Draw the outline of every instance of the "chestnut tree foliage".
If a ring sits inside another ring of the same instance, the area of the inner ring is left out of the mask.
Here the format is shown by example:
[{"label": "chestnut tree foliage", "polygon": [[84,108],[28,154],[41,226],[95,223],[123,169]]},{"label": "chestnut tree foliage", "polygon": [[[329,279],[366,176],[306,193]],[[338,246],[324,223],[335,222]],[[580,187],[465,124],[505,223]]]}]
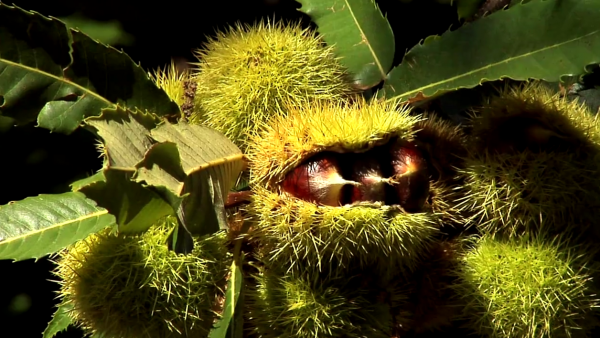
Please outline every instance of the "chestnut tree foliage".
[{"label": "chestnut tree foliage", "polygon": [[[96,41],[56,19],[0,2],[0,117],[17,126],[33,122],[53,132],[69,134],[78,128],[85,128],[99,137],[104,164],[100,172],[73,183],[71,192],[35,196],[0,206],[0,259],[19,261],[38,258],[58,252],[94,234],[110,229],[120,234],[141,235],[167,215],[177,220],[166,247],[187,256],[193,252],[195,239],[225,231],[240,233],[233,241],[230,274],[218,320],[210,332],[210,338],[242,336],[244,291],[242,240],[247,227],[230,229],[228,202],[244,196],[243,183],[247,157],[234,142],[212,128],[186,122],[182,106],[172,100],[141,67],[125,53]],[[600,33],[597,22],[600,15],[600,0],[545,0],[517,1],[489,15],[479,15],[476,9],[486,1],[458,1],[459,16],[475,18],[461,27],[437,36],[429,36],[404,54],[400,64],[393,65],[394,55],[405,51],[395,49],[393,32],[386,18],[373,0],[299,0],[302,11],[312,18],[324,40],[350,74],[353,88],[371,100],[399,101],[421,104],[458,89],[475,88],[483,83],[504,79],[555,82],[586,74],[591,66],[600,63]],[[43,336],[48,338],[72,324],[69,305],[61,305]]]}]

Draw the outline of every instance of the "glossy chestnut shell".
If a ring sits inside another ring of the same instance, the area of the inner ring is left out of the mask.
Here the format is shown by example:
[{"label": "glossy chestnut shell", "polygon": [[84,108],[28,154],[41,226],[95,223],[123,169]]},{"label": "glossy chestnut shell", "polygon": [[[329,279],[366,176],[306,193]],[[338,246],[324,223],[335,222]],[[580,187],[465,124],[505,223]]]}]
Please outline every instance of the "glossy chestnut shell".
[{"label": "glossy chestnut shell", "polygon": [[332,206],[338,206],[363,202],[380,202],[387,205],[400,205],[406,212],[420,212],[429,195],[430,182],[427,162],[422,153],[415,144],[400,140],[396,140],[385,145],[376,147],[364,153],[347,153],[323,152],[308,159],[288,173],[281,184],[282,190],[297,198],[323,205]]}]

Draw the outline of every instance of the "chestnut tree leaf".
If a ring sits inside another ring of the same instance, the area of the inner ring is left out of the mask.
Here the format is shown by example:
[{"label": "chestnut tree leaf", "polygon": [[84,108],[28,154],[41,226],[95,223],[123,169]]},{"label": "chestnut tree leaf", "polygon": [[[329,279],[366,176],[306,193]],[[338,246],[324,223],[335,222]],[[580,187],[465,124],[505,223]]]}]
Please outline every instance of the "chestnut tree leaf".
[{"label": "chestnut tree leaf", "polygon": [[94,201],[100,206],[108,210],[111,214],[115,216],[119,233],[138,234],[143,233],[160,219],[174,212],[170,205],[154,191],[131,179],[134,173],[133,171],[118,170],[106,168],[103,174],[106,179],[84,186],[78,190]]},{"label": "chestnut tree leaf", "polygon": [[481,18],[454,31],[448,31],[439,37],[418,45],[411,49],[404,57],[402,63],[390,71],[384,86],[378,95],[393,99],[409,100],[418,96],[422,99],[460,88],[472,88],[484,82],[507,78],[518,80],[538,79],[553,82],[559,81],[563,76],[580,75],[585,72],[585,67],[600,62],[600,30],[597,21],[600,16],[600,0],[532,0],[524,4],[518,4],[506,10],[500,10],[488,16]]},{"label": "chestnut tree leaf", "polygon": [[72,324],[72,320],[68,313],[73,310],[73,305],[69,303],[65,304],[60,304],[54,314],[51,320],[46,328],[43,333],[43,338],[52,338],[58,333],[65,330]]},{"label": "chestnut tree leaf", "polygon": [[336,55],[341,57],[341,62],[353,76],[355,85],[359,88],[366,89],[373,87],[384,80],[393,63],[395,47],[394,35],[389,23],[373,0],[296,0],[303,5],[299,10],[307,14],[318,26],[318,30],[327,44],[334,46]]},{"label": "chestnut tree leaf", "polygon": [[45,194],[10,203],[0,206],[0,259],[11,259],[16,261],[34,258],[39,258],[58,251],[102,229],[115,224],[115,217],[109,213],[106,209],[98,207],[95,202],[79,192],[67,192],[67,193],[51,195]]},{"label": "chestnut tree leaf", "polygon": [[96,117],[92,117],[85,120],[86,124],[95,128],[102,139],[104,151],[107,158],[107,167],[114,169],[127,170],[135,171],[136,164],[143,160],[145,154],[152,144],[150,130],[157,126],[160,122],[159,118],[153,114],[139,113],[132,112],[121,107],[117,107],[113,109],[103,109],[101,115]]},{"label": "chestnut tree leaf", "polygon": [[39,126],[61,133],[70,133],[78,127],[84,118],[100,114],[103,108],[115,108],[117,104],[132,110],[147,111],[162,116],[177,116],[181,113],[178,105],[170,99],[164,91],[158,88],[143,69],[132,61],[130,57],[118,50],[95,41],[79,31],[68,28],[64,23],[54,18],[47,18],[37,13],[0,3],[0,114],[13,118],[21,124],[37,120]]},{"label": "chestnut tree leaf", "polygon": [[135,178],[138,182],[142,182],[158,191],[177,213],[181,225],[192,235],[206,235],[227,228],[224,205],[228,193],[232,188],[244,165],[244,158],[240,149],[221,133],[210,128],[181,122],[175,125],[167,122],[151,131],[151,135],[158,143],[153,145],[146,154],[145,159],[138,166]]},{"label": "chestnut tree leaf", "polygon": [[73,191],[77,191],[84,187],[97,182],[103,181],[107,180],[105,179],[103,171],[100,171],[88,177],[81,179],[78,180],[70,184],[71,190]]},{"label": "chestnut tree leaf", "polygon": [[240,298],[242,294],[242,290],[243,278],[241,269],[241,265],[234,260],[231,266],[231,271],[227,286],[225,301],[221,318],[215,325],[209,334],[208,338],[243,338],[243,312],[241,306]]},{"label": "chestnut tree leaf", "polygon": [[472,17],[478,10],[482,3],[487,0],[456,0],[456,6],[459,19],[467,19]]},{"label": "chestnut tree leaf", "polygon": [[93,182],[77,189],[106,209],[116,217],[119,232],[128,233],[142,233],[159,219],[174,212],[170,205],[154,191],[131,179],[136,169],[136,165],[144,159],[145,154],[154,142],[149,131],[160,123],[160,119],[154,115],[139,112],[135,113],[118,106],[114,109],[104,109],[100,116],[85,119],[86,124],[96,129],[103,142],[103,152],[105,156],[105,165],[102,171],[104,179]]}]

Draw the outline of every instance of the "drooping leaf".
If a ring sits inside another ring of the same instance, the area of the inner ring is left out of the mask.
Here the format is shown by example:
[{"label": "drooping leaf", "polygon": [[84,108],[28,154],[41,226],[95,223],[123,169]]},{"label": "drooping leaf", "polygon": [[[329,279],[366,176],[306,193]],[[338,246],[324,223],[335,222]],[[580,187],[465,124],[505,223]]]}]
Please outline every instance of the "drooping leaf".
[{"label": "drooping leaf", "polygon": [[67,329],[70,324],[71,326],[72,320],[68,313],[73,310],[73,305],[69,303],[65,304],[60,304],[57,309],[48,325],[43,333],[43,338],[52,338],[58,333]]},{"label": "drooping leaf", "polygon": [[104,228],[115,224],[115,218],[105,209],[97,207],[94,201],[86,198],[81,192],[69,192],[55,195],[41,195],[0,206],[0,259],[12,259],[16,261],[33,258],[38,258],[57,251],[87,236]]},{"label": "drooping leaf", "polygon": [[227,286],[225,302],[221,319],[217,322],[209,334],[209,338],[243,338],[242,322],[243,318],[240,306],[240,297],[242,293],[242,283],[243,279],[241,269],[234,260],[231,266],[231,274]]},{"label": "drooping leaf", "polygon": [[[96,129],[102,140],[106,162],[102,172],[105,179],[80,188],[80,191],[116,217],[119,232],[126,233],[141,233],[145,231],[160,218],[173,213],[172,207],[160,196],[150,189],[145,187],[140,183],[131,180],[136,169],[136,165],[142,161],[147,151],[155,141],[151,137],[150,130],[160,123],[160,119],[153,115],[139,112],[135,113],[117,106],[116,109],[104,109],[100,116],[92,117],[85,120],[86,124]],[[174,163],[179,163],[179,159],[175,159]]]},{"label": "drooping leaf", "polygon": [[318,25],[318,30],[328,45],[334,46],[337,55],[342,57],[341,63],[346,67],[353,76],[355,85],[360,89],[369,89],[384,80],[393,63],[395,47],[395,42],[393,32],[387,20],[383,15],[373,0],[296,0],[302,4],[300,10],[310,16],[313,21]]},{"label": "drooping leaf", "polygon": [[136,164],[143,160],[145,154],[152,144],[150,134],[150,130],[156,126],[160,121],[157,117],[151,114],[137,113],[125,110],[121,106],[114,109],[103,109],[100,116],[88,118],[85,123],[95,128],[102,139],[105,151],[108,161],[108,167],[115,169],[129,170],[134,171]]},{"label": "drooping leaf", "polygon": [[136,174],[136,181],[144,182],[158,191],[170,204],[177,213],[179,221],[190,234],[201,235],[213,233],[221,229],[227,228],[224,206],[224,202],[228,193],[234,185],[239,174],[243,168],[244,163],[243,154],[232,142],[219,132],[209,128],[180,122],[176,125],[166,123],[151,131],[152,137],[160,143],[154,144],[147,153]]},{"label": "drooping leaf", "polygon": [[134,173],[133,171],[115,170],[109,168],[104,171],[105,180],[96,182],[92,184],[82,187],[79,191],[83,193],[89,198],[95,201],[97,205],[108,210],[110,214],[115,215],[119,233],[124,233],[137,234],[145,232],[152,225],[158,220],[168,215],[173,213],[173,209],[157,194],[151,190],[142,186],[140,183],[132,181],[131,178]]},{"label": "drooping leaf", "polygon": [[56,19],[46,18],[37,13],[27,11],[0,3],[0,114],[13,117],[20,123],[24,123],[36,120],[40,126],[58,132],[69,133],[76,129],[85,117],[99,115],[102,108],[113,108],[118,104],[133,110],[147,111],[163,116],[180,114],[179,107],[149,79],[148,75],[125,54],[111,47],[98,43],[80,32],[67,28],[65,24]]},{"label": "drooping leaf", "polygon": [[600,15],[600,2],[595,0],[532,0],[526,4],[518,5],[483,18],[421,45],[417,45],[406,54],[401,64],[391,71],[380,95],[389,98],[410,99],[420,95],[424,98],[459,88],[472,88],[483,82],[506,78],[518,80],[540,79],[552,82],[559,81],[562,76],[583,74],[586,66],[600,62],[600,31],[597,24],[597,19]]}]

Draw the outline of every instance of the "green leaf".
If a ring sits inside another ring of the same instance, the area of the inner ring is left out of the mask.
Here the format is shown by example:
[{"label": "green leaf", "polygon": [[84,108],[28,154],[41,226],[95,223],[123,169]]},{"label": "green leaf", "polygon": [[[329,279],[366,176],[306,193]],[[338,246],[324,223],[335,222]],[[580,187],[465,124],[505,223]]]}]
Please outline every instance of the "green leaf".
[{"label": "green leaf", "polygon": [[26,123],[37,119],[39,126],[58,132],[69,133],[76,129],[85,117],[99,115],[102,108],[114,108],[118,104],[133,110],[148,111],[163,116],[180,114],[179,107],[160,89],[149,79],[148,75],[125,54],[111,47],[98,43],[80,32],[67,28],[65,24],[56,19],[46,18],[37,13],[27,11],[0,3],[0,114],[15,118],[20,123]]},{"label": "green leaf", "polygon": [[456,3],[457,10],[459,19],[467,19],[471,17],[477,12],[481,5],[485,0],[457,0]]},{"label": "green leaf", "polygon": [[224,307],[221,319],[216,324],[209,334],[209,338],[239,338],[243,337],[242,322],[243,318],[239,300],[242,292],[242,283],[243,279],[241,269],[234,260],[231,266],[231,274],[228,282]]},{"label": "green leaf", "polygon": [[51,320],[43,333],[43,338],[52,338],[58,333],[67,329],[70,324],[71,326],[72,320],[68,313],[73,310],[73,305],[69,303],[59,305]]},{"label": "green leaf", "polygon": [[89,235],[115,223],[115,218],[105,209],[97,207],[94,201],[86,198],[81,192],[69,192],[55,195],[41,195],[0,206],[0,259],[12,259],[16,261],[33,258],[38,258],[57,251]]},{"label": "green leaf", "polygon": [[187,231],[194,235],[206,235],[227,228],[224,205],[228,193],[233,186],[244,165],[243,153],[232,142],[219,132],[206,127],[181,122],[176,125],[166,123],[151,131],[152,137],[160,143],[154,144],[146,154],[144,161],[139,164],[135,179],[139,182],[144,182],[158,191],[165,200],[177,211],[178,219]]},{"label": "green leaf", "polygon": [[97,202],[98,206],[105,208],[116,217],[119,232],[126,233],[142,233],[158,220],[163,217],[173,213],[171,206],[165,202],[163,198],[150,189],[146,188],[140,183],[131,180],[136,169],[136,165],[143,160],[146,153],[153,143],[150,132],[161,120],[152,114],[140,113],[133,113],[120,107],[114,109],[104,109],[100,116],[86,119],[84,123],[95,128],[102,139],[106,160],[102,175],[104,179],[83,186],[78,189],[89,198]]},{"label": "green leaf", "polygon": [[76,181],[70,184],[72,191],[77,191],[84,187],[100,181],[105,181],[106,179],[104,176],[103,170],[95,174],[85,178]]},{"label": "green leaf", "polygon": [[151,190],[142,186],[140,183],[132,181],[131,178],[134,172],[119,170],[106,169],[104,172],[105,180],[96,182],[81,188],[79,191],[85,194],[89,198],[95,201],[97,205],[106,209],[116,217],[116,222],[120,233],[138,234],[144,232],[153,224],[158,220],[173,213],[173,209],[157,194]]},{"label": "green leaf", "polygon": [[363,89],[371,88],[384,80],[393,63],[395,47],[395,42],[393,32],[387,20],[383,15],[373,0],[296,0],[302,4],[300,10],[310,16],[313,21],[318,25],[318,29],[327,44],[334,46],[337,55],[342,57],[341,63],[345,66],[354,77],[354,82],[357,87]]},{"label": "green leaf", "polygon": [[108,159],[108,168],[128,170],[134,171],[136,164],[143,160],[145,154],[152,144],[150,134],[150,130],[156,126],[161,120],[152,114],[140,113],[133,113],[117,106],[115,109],[104,109],[100,116],[86,119],[85,123],[93,127],[98,131],[98,135],[103,139],[104,148]]},{"label": "green leaf", "polygon": [[528,3],[497,12],[453,31],[447,32],[439,38],[415,47],[406,54],[402,63],[391,71],[380,95],[392,99],[408,100],[417,96],[430,97],[444,92],[462,88],[472,88],[483,82],[506,78],[517,80],[540,79],[552,82],[558,81],[563,75],[580,75],[588,65],[600,62],[600,31],[596,22],[600,16],[600,0],[533,0]]}]

